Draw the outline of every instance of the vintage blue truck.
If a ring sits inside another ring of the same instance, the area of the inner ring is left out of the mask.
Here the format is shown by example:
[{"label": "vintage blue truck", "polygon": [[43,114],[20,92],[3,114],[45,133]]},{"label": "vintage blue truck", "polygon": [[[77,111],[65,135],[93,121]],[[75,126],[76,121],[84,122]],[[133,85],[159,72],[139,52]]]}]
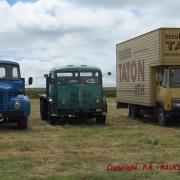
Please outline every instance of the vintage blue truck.
[{"label": "vintage blue truck", "polygon": [[[30,114],[30,102],[27,96],[25,96],[25,79],[21,78],[20,71],[20,67],[18,63],[9,61],[0,60],[0,121],[12,122],[17,123],[18,130],[19,129],[27,129],[28,125],[28,118]],[[28,81],[28,84],[31,85],[33,80],[31,76]]]}]

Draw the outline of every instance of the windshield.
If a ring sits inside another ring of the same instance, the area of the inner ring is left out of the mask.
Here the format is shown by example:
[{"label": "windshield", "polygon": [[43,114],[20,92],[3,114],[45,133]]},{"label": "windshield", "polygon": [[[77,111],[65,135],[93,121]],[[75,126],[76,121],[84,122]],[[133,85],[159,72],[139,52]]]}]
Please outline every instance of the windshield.
[{"label": "windshield", "polygon": [[0,79],[15,80],[19,79],[20,78],[20,74],[19,69],[17,66],[13,65],[0,65]]},{"label": "windshield", "polygon": [[171,68],[170,77],[170,81],[171,87],[180,87],[180,68],[173,68],[172,70]]},{"label": "windshield", "polygon": [[95,84],[100,83],[99,72],[80,72],[80,83],[83,84]]},{"label": "windshield", "polygon": [[61,72],[57,73],[57,83],[60,84],[95,84],[100,83],[100,73],[98,72]]},{"label": "windshield", "polygon": [[62,73],[57,73],[57,83],[60,84],[77,84],[78,82],[78,73],[74,72],[76,73],[70,72],[60,72]]}]

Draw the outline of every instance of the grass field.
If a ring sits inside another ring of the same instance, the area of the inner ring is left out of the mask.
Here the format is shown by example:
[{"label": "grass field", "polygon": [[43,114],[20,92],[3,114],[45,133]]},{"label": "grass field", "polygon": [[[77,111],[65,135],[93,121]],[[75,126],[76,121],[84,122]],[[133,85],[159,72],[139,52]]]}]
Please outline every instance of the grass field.
[{"label": "grass field", "polygon": [[[96,125],[95,121],[91,121],[74,123],[70,122],[62,125],[52,126],[47,123],[39,119],[39,100],[31,100],[32,106],[32,111],[29,123],[29,129],[26,131],[18,131],[15,125],[9,125],[1,124],[0,129],[0,179],[47,179],[51,180],[72,179],[107,179],[105,180],[114,179],[138,179],[179,179],[180,175],[180,171],[165,171],[159,170],[159,165],[164,164],[180,164],[180,123],[174,123],[168,128],[159,127],[152,118],[146,118],[139,120],[128,119],[126,110],[117,110],[115,107],[115,99],[108,99],[108,103],[109,113],[106,125]],[[155,170],[120,171],[118,172],[110,172],[106,170],[109,164],[116,165],[136,165],[140,166],[152,164]]]}]

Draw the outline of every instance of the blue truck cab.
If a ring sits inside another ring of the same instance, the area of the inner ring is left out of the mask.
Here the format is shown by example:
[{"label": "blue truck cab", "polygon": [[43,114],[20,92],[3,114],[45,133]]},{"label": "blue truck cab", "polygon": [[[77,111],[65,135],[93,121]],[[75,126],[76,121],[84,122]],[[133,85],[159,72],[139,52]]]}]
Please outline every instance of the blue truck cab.
[{"label": "blue truck cab", "polygon": [[[20,68],[18,63],[9,61],[4,61],[0,60],[0,121],[2,122],[4,121],[17,123],[18,130],[19,129],[27,129],[28,125],[28,118],[30,114],[30,102],[27,96],[25,96],[25,79],[21,77],[20,72]],[[27,84],[31,85],[32,83],[32,77],[30,77]]]}]

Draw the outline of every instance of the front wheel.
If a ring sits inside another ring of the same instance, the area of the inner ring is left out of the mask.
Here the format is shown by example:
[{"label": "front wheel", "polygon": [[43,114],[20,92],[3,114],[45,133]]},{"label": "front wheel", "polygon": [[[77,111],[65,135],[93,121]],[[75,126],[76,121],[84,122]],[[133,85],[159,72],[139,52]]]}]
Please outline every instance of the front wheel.
[{"label": "front wheel", "polygon": [[48,118],[50,124],[54,126],[57,124],[57,118],[49,115]]},{"label": "front wheel", "polygon": [[106,119],[106,115],[102,115],[97,117],[96,118],[96,123],[99,124],[105,124]]},{"label": "front wheel", "polygon": [[129,105],[129,117],[133,119],[136,119],[138,116],[138,109],[137,105],[135,105],[131,104],[133,105]]},{"label": "front wheel", "polygon": [[158,124],[161,126],[167,126],[168,122],[166,117],[165,116],[165,112],[163,108],[161,107],[159,107],[158,110]]},{"label": "front wheel", "polygon": [[57,117],[51,115],[51,104],[48,104],[48,120],[51,125],[56,125],[57,123]]},{"label": "front wheel", "polygon": [[28,128],[28,118],[26,117],[20,117],[22,118],[18,118],[17,123],[17,128],[21,130],[24,130]]}]

